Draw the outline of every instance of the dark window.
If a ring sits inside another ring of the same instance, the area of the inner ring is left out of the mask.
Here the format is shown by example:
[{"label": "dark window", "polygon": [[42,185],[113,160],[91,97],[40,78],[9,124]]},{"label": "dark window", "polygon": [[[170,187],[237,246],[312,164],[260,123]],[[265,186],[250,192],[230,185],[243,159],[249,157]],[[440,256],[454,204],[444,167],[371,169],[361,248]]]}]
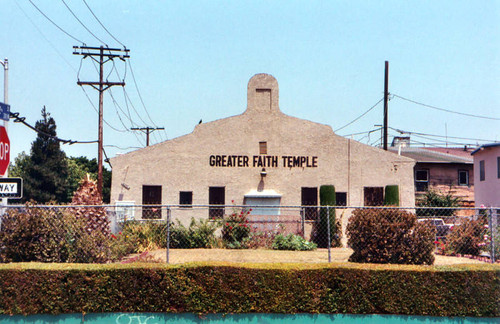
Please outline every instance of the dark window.
[{"label": "dark window", "polygon": [[182,207],[187,208],[191,208],[192,206],[192,201],[193,193],[190,191],[182,191],[180,192],[179,193],[179,203],[181,206]]},{"label": "dark window", "polygon": [[464,186],[468,186],[469,184],[469,171],[467,170],[459,170],[458,173],[458,184]]},{"label": "dark window", "polygon": [[314,207],[304,207],[304,216],[306,220],[318,220],[318,191],[317,187],[301,187],[301,196],[302,206],[316,206]]},{"label": "dark window", "polygon": [[[225,203],[225,187],[209,187],[209,205],[224,205]],[[224,208],[216,207],[211,207],[213,206],[209,207],[209,217],[212,218],[222,218],[224,215]]]},{"label": "dark window", "polygon": [[[143,195],[142,202],[143,206],[142,209],[142,218],[147,219],[161,219],[161,196],[162,186],[154,185],[143,185]],[[144,206],[146,205],[156,205],[154,206]]]},{"label": "dark window", "polygon": [[383,206],[384,204],[384,188],[382,187],[364,187],[364,206]]},{"label": "dark window", "polygon": [[267,154],[267,142],[263,141],[264,142],[259,142],[259,154]]},{"label": "dark window", "polygon": [[500,180],[500,157],[497,157],[497,178],[499,178]]},{"label": "dark window", "polygon": [[336,206],[347,206],[347,193],[345,192],[336,192]]},{"label": "dark window", "polygon": [[483,160],[482,159],[479,163],[480,181],[484,181],[485,179],[485,161]]},{"label": "dark window", "polygon": [[426,191],[428,190],[429,182],[429,170],[416,170],[415,173],[415,190],[418,192]]}]

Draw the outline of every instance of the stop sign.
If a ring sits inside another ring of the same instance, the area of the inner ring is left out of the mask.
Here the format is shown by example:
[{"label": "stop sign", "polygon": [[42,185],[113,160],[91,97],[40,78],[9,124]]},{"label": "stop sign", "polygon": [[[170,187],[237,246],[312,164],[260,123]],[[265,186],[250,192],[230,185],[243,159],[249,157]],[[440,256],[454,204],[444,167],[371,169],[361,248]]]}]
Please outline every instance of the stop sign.
[{"label": "stop sign", "polygon": [[10,161],[10,141],[7,133],[5,127],[1,126],[0,127],[0,175],[2,176],[7,172]]}]

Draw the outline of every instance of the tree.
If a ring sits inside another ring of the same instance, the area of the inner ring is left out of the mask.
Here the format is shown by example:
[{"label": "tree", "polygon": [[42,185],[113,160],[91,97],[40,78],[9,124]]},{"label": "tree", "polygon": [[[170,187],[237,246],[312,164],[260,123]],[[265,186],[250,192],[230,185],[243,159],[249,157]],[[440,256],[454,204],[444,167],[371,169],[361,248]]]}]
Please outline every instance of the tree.
[{"label": "tree", "polygon": [[[86,179],[86,175],[89,174],[92,179],[95,180],[97,179],[98,169],[98,164],[96,158],[90,159],[81,155],[80,157],[68,157],[67,159],[69,171],[69,175],[68,180],[69,184],[67,193],[69,200],[71,200],[75,192],[79,187],[83,179]],[[110,199],[111,179],[111,172],[103,167],[103,203],[109,203]]]},{"label": "tree", "polygon": [[23,178],[23,183],[24,191],[22,200],[25,201],[33,200],[39,203],[46,203],[52,201],[60,203],[65,203],[71,201],[67,195],[68,183],[68,166],[65,153],[60,148],[60,144],[56,137],[56,125],[55,121],[46,110],[45,105],[41,111],[42,119],[36,122],[35,127],[38,132],[37,137],[32,144],[30,155],[28,156],[23,152],[15,159],[15,164],[12,168],[13,174]]}]

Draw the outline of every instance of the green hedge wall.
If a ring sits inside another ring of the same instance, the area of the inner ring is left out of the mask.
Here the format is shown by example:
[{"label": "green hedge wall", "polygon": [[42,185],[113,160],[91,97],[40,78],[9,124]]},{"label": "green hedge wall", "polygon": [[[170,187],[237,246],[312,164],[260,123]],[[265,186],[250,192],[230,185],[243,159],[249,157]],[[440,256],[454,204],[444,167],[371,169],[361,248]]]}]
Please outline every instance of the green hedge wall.
[{"label": "green hedge wall", "polygon": [[205,264],[177,266],[142,264],[118,265],[65,265],[11,264],[0,266],[0,314],[14,314],[132,312],[249,313],[338,313],[361,314],[396,314],[446,316],[500,316],[500,267],[486,265],[474,266],[433,267],[390,265],[253,265]]}]

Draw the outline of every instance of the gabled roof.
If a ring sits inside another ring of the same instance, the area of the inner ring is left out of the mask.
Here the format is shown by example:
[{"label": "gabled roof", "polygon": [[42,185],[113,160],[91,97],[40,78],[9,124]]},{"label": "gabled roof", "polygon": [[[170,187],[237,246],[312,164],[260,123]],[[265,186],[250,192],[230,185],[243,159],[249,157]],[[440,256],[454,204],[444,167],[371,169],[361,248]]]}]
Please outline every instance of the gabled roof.
[{"label": "gabled roof", "polygon": [[500,146],[500,142],[495,142],[497,143],[491,143],[485,144],[481,146],[472,152],[471,155],[473,155],[478,152],[478,151],[483,150],[486,148],[494,147],[499,146]]},{"label": "gabled roof", "polygon": [[[434,148],[412,147],[401,147],[401,155],[407,157],[414,159],[418,162],[425,163],[456,163],[473,164],[473,159],[469,152],[462,151],[465,153],[459,151],[463,149],[449,148]],[[400,149],[396,147],[392,147],[388,149],[392,152],[397,154]]]}]

